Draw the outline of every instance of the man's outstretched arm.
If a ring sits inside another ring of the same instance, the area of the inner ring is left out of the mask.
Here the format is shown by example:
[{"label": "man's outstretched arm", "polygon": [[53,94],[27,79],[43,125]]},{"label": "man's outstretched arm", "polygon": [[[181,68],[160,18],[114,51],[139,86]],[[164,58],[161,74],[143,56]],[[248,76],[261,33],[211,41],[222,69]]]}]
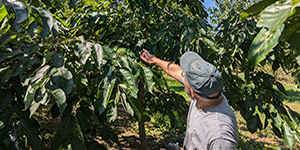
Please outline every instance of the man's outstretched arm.
[{"label": "man's outstretched arm", "polygon": [[143,53],[140,57],[141,59],[147,63],[151,64],[155,64],[159,66],[161,69],[181,83],[181,74],[183,71],[179,65],[172,63],[171,62],[160,59],[149,53],[147,50],[143,49],[144,52]]}]

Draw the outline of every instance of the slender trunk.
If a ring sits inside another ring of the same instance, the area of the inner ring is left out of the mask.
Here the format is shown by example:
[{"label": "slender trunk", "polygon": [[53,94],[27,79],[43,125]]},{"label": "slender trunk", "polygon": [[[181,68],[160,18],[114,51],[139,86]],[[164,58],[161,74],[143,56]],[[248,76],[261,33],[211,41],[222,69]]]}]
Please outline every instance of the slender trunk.
[{"label": "slender trunk", "polygon": [[142,107],[142,112],[141,121],[139,123],[139,135],[141,144],[140,149],[143,150],[147,150],[149,149],[147,145],[146,133],[145,132],[144,115],[144,109],[143,105],[144,97],[144,86],[142,82],[140,80],[138,87],[139,91],[138,92],[138,99]]}]

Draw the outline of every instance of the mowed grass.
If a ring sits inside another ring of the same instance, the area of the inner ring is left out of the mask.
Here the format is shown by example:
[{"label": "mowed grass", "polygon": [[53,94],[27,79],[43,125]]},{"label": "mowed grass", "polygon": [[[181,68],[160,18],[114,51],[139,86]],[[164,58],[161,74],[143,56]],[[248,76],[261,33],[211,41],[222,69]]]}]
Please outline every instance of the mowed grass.
[{"label": "mowed grass", "polygon": [[[266,130],[258,131],[253,134],[247,129],[247,125],[246,122],[241,115],[239,111],[235,111],[235,112],[237,119],[239,130],[239,138],[238,149],[242,150],[247,149],[259,150],[262,149],[275,149],[280,150],[278,149],[284,150],[289,148],[285,143],[283,139],[277,137],[273,132],[271,127],[270,126],[265,129]],[[288,94],[284,96],[284,104],[288,106],[293,110],[299,113],[300,113],[300,110],[297,109],[300,107],[300,90],[297,86],[297,85],[289,83],[285,83],[284,80],[281,80],[285,88],[287,93]],[[184,91],[184,86],[180,83],[171,77],[165,75],[166,78],[170,89],[185,97],[188,103],[190,102],[190,99]],[[300,145],[295,139],[295,143],[296,143],[293,147],[293,149],[300,149]]]}]

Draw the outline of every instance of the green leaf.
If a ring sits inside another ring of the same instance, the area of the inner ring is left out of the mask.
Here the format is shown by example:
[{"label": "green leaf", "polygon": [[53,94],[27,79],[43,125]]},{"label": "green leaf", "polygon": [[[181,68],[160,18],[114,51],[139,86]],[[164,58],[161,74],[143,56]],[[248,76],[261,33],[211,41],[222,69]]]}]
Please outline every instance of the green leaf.
[{"label": "green leaf", "polygon": [[56,103],[54,103],[51,108],[51,112],[52,118],[56,118],[58,115],[59,117],[60,111]]},{"label": "green leaf", "polygon": [[271,126],[272,124],[272,129],[275,135],[281,138],[282,138],[282,134],[280,128],[277,128],[272,122]]},{"label": "green leaf", "polygon": [[42,142],[42,141],[38,133],[38,130],[34,123],[33,123],[28,119],[21,119],[20,122],[20,127],[23,131],[23,134],[24,132],[28,140],[29,145],[34,149],[38,150],[42,150],[43,149]]},{"label": "green leaf", "polygon": [[35,111],[36,113],[36,111],[39,107],[40,106],[40,102],[38,102],[32,101],[32,102],[29,109],[30,111],[30,117],[29,115],[30,119],[34,113]]},{"label": "green leaf", "polygon": [[95,61],[97,68],[100,69],[102,63],[103,57],[103,51],[101,45],[97,44],[95,44],[92,48],[92,55]]},{"label": "green leaf", "polygon": [[253,67],[263,60],[270,51],[272,48],[276,46],[284,28],[284,23],[287,18],[292,11],[292,6],[290,1],[285,1],[287,2],[277,2],[269,6],[265,9],[262,11],[261,16],[257,24],[257,27],[263,27],[255,38],[252,42],[250,47],[249,50],[248,57],[250,65]]},{"label": "green leaf", "polygon": [[9,32],[9,30],[11,26],[9,23],[9,20],[6,16],[3,21],[2,19],[2,25],[0,27],[0,35],[2,35],[6,33],[8,30]]},{"label": "green leaf", "polygon": [[61,128],[61,132],[60,132],[63,139],[65,139],[67,135],[73,131],[73,128],[75,124],[75,117],[73,115],[69,114],[68,116],[64,116],[62,121],[61,124],[62,125]]},{"label": "green leaf", "polygon": [[35,74],[30,80],[31,83],[36,83],[43,79],[46,73],[50,67],[49,65],[44,65],[46,66],[43,66],[37,69],[36,73]]},{"label": "green leaf", "polygon": [[39,0],[32,0],[31,5],[33,5],[35,7],[39,7],[40,3]]},{"label": "green leaf", "polygon": [[53,98],[54,98],[59,109],[61,114],[63,114],[63,113],[65,109],[67,104],[66,101],[66,96],[64,91],[58,87],[54,85],[50,85],[49,88],[49,92]]},{"label": "green leaf", "polygon": [[77,118],[79,122],[81,127],[84,128],[89,128],[91,121],[91,116],[93,115],[91,110],[87,107],[81,107],[83,106],[79,107],[76,111],[76,118]]},{"label": "green leaf", "polygon": [[34,100],[36,89],[31,86],[31,84],[30,84],[27,89],[24,99],[24,103],[25,107],[23,110],[27,110],[30,106],[31,104]]},{"label": "green leaf", "polygon": [[279,90],[283,93],[287,95],[287,93],[284,87],[281,83],[276,81],[276,85]]},{"label": "green leaf", "polygon": [[117,56],[116,57],[116,53],[113,49],[106,45],[105,45],[102,47],[104,52],[110,59],[110,60],[114,60]]},{"label": "green leaf", "polygon": [[64,90],[65,94],[68,95],[71,93],[73,86],[73,76],[72,74],[68,69],[64,68],[53,68],[50,73],[51,77],[51,81],[56,85]]},{"label": "green leaf", "polygon": [[113,102],[109,109],[107,113],[108,120],[110,123],[116,120],[117,116],[117,105],[114,103]]},{"label": "green leaf", "polygon": [[71,9],[76,7],[80,2],[79,0],[70,0],[68,4],[69,4],[69,6]]},{"label": "green leaf", "polygon": [[132,116],[134,116],[134,111],[130,105],[127,101],[126,99],[127,99],[125,94],[123,93],[121,93],[121,102],[126,111]]},{"label": "green leaf", "polygon": [[5,92],[8,92],[6,91],[0,91],[0,95],[2,95],[0,98],[0,109],[3,109],[7,107],[13,100],[13,95]]},{"label": "green leaf", "polygon": [[76,52],[76,54],[75,52],[76,56],[80,58],[80,62],[83,64],[85,64],[87,60],[90,56],[92,51],[92,47],[93,47],[92,43],[88,42],[84,42],[80,43],[76,43],[74,48]]},{"label": "green leaf", "polygon": [[60,146],[63,141],[63,139],[61,133],[62,132],[58,132],[55,136],[51,144],[51,146],[50,150],[58,150]]},{"label": "green leaf", "polygon": [[122,75],[122,76],[125,80],[127,84],[132,86],[134,86],[130,88],[136,88],[135,83],[134,77],[133,76],[129,69],[127,68],[121,67],[123,68],[121,68],[117,71],[120,71],[118,73]]},{"label": "green leaf", "polygon": [[22,0],[10,0],[9,2],[13,8],[15,12],[15,14],[16,20],[15,20],[17,24],[19,24],[26,20],[28,18],[29,14],[29,9],[26,3]]},{"label": "green leaf", "polygon": [[42,1],[46,6],[51,7],[51,3],[50,0],[42,0]]},{"label": "green leaf", "polygon": [[49,34],[52,29],[54,20],[51,12],[47,9],[39,9],[40,16],[42,19],[42,31],[40,31],[39,35],[43,38],[44,38]]},{"label": "green leaf", "polygon": [[[4,6],[1,0],[0,5],[0,23],[3,19],[8,13],[7,13],[5,5]],[[1,32],[0,31],[0,33],[1,33]]]},{"label": "green leaf", "polygon": [[280,113],[276,113],[275,112],[271,113],[271,118],[273,122],[274,125],[278,128],[280,128],[282,125],[282,119],[279,114]]},{"label": "green leaf", "polygon": [[153,81],[153,73],[150,69],[146,67],[141,65],[141,70],[139,71],[143,73],[142,75],[143,79],[142,79],[144,84],[146,85],[147,90],[151,93],[152,93],[154,84],[156,83],[154,82]]},{"label": "green leaf", "polygon": [[290,1],[285,1],[287,2],[276,2],[276,3],[269,6],[263,11],[262,12],[258,22],[257,23],[257,27],[267,27],[270,32],[275,32],[272,30],[274,30],[278,29],[281,25],[287,18],[292,11],[292,6]]},{"label": "green leaf", "polygon": [[51,57],[51,62],[53,63],[56,68],[58,68],[63,67],[64,61],[64,54],[60,53],[58,54],[53,54]]},{"label": "green leaf", "polygon": [[17,51],[13,51],[4,55],[0,57],[0,62],[4,61],[3,60],[12,58],[17,55],[21,53],[23,51],[18,50]]},{"label": "green leaf", "polygon": [[247,127],[251,133],[252,133],[256,132],[259,127],[260,125],[261,127],[261,122],[259,116],[258,115],[254,115],[256,116],[252,116],[248,121],[247,119]]},{"label": "green leaf", "polygon": [[261,1],[255,4],[250,7],[244,12],[241,15],[242,18],[249,16],[247,15],[252,15],[254,16],[258,14],[267,7],[272,4],[276,2],[278,0],[265,0]]},{"label": "green leaf", "polygon": [[283,124],[283,135],[285,142],[290,148],[291,150],[292,148],[292,147],[294,143],[294,137],[293,139],[294,134],[290,127],[285,124]]},{"label": "green leaf", "polygon": [[97,97],[96,106],[98,109],[99,115],[101,115],[105,110],[112,94],[115,85],[116,79],[115,77],[114,77],[107,76],[99,83],[97,91]]},{"label": "green leaf", "polygon": [[127,97],[130,103],[130,104],[134,111],[134,117],[138,120],[136,121],[140,121],[142,116],[142,107],[139,101],[137,101],[139,100],[131,97]]},{"label": "green leaf", "polygon": [[77,137],[72,137],[71,140],[72,150],[85,150],[85,147],[83,142]]},{"label": "green leaf", "polygon": [[5,67],[7,68],[0,68],[0,87],[1,87],[6,84],[6,83],[10,78],[12,74],[12,71],[8,68],[10,67]]},{"label": "green leaf", "polygon": [[267,55],[271,50],[272,48],[276,46],[284,28],[284,24],[280,24],[282,25],[273,33],[269,33],[271,32],[265,28],[262,28],[258,34],[252,42],[249,49],[248,58],[249,62],[252,67],[256,66],[258,63],[265,59]]},{"label": "green leaf", "polygon": [[13,39],[16,38],[16,35],[12,34],[5,34],[1,36],[0,41],[0,46],[1,46],[7,43]]}]

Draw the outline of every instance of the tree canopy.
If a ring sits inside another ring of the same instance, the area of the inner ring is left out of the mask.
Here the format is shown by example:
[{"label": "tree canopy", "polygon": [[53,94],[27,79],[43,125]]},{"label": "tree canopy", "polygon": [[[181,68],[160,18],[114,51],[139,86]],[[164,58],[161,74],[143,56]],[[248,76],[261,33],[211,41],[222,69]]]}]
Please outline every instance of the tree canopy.
[{"label": "tree canopy", "polygon": [[[0,91],[1,95],[0,102],[0,135],[1,147],[16,149],[30,148],[35,149],[56,149],[60,148],[87,149],[96,143],[99,149],[107,149],[95,141],[95,129],[100,128],[101,132],[99,136],[108,141],[119,143],[116,133],[107,125],[112,123],[116,118],[120,106],[130,115],[132,120],[143,122],[154,112],[158,111],[172,119],[172,128],[177,126],[175,113],[182,114],[183,119],[187,112],[187,104],[183,97],[169,90],[162,74],[157,67],[143,64],[139,58],[142,48],[146,48],[158,57],[178,63],[180,56],[187,51],[194,51],[200,54],[206,59],[217,66],[223,76],[225,87],[224,91],[231,105],[235,110],[240,111],[247,124],[248,129],[253,133],[259,130],[265,129],[267,125],[271,124],[276,135],[285,139],[286,143],[291,147],[295,139],[299,139],[298,129],[300,116],[283,104],[283,96],[286,92],[282,84],[274,79],[268,72],[263,72],[260,68],[266,65],[271,65],[274,71],[280,67],[286,70],[295,70],[294,75],[299,79],[299,44],[297,40],[299,32],[299,10],[300,2],[296,0],[273,1],[265,0],[249,5],[257,1],[215,1],[224,16],[216,13],[215,17],[220,19],[212,23],[218,23],[218,30],[215,36],[208,35],[210,25],[207,20],[208,14],[204,8],[202,2],[197,0],[165,0],[161,1],[139,0],[61,0],[57,1],[47,0],[5,0],[0,2],[0,52]],[[33,116],[42,105],[50,107],[49,111],[53,118],[61,117],[60,126],[50,146],[44,144],[39,132],[39,122]],[[243,6],[242,10],[235,11],[242,13],[228,14],[230,4],[234,4],[233,10]],[[245,78],[238,77],[236,71],[243,73]],[[96,126],[95,122],[99,122],[101,126]],[[91,117],[96,115],[97,121]]]}]

